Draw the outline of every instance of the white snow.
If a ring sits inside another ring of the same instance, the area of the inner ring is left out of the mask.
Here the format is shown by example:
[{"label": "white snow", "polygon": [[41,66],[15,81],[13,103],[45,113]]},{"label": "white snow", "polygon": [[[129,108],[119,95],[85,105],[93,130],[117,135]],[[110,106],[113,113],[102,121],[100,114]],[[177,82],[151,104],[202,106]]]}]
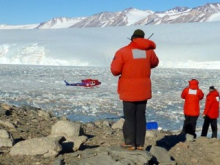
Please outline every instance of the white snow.
[{"label": "white snow", "polygon": [[55,29],[66,28],[70,27],[75,24],[83,20],[86,17],[70,18],[62,17],[64,18],[55,18],[47,22],[40,27],[40,29]]},{"label": "white snow", "polygon": [[207,21],[220,21],[220,13],[215,13],[217,14],[213,14]]},{"label": "white snow", "polygon": [[66,21],[65,23],[61,22],[57,22],[56,25],[55,25],[50,28],[55,29],[64,28],[69,27],[81,21],[82,20],[73,20],[71,21]]},{"label": "white snow", "polygon": [[137,10],[134,10],[130,11],[126,14],[128,19],[127,21],[128,21],[127,27],[128,26],[134,24],[136,22],[138,21],[136,20],[140,20],[145,18],[149,15],[153,13],[153,12],[146,10],[147,11]]},{"label": "white snow", "polygon": [[0,30],[3,29],[32,29],[36,28],[39,24],[34,24],[20,25],[13,25],[1,24],[0,26]]},{"label": "white snow", "polygon": [[126,38],[130,38],[134,30],[139,28],[144,30],[147,39],[153,32],[154,34],[151,39],[157,44],[157,48],[155,51],[160,59],[160,63],[159,67],[178,68],[190,68],[213,69],[220,69],[219,61],[220,61],[219,55],[220,49],[219,43],[220,39],[219,26],[220,28],[220,22],[204,22],[202,23],[190,23],[180,24],[158,25],[136,26],[128,26],[97,28],[81,28],[59,29],[41,30],[37,29],[17,30],[13,29],[9,30],[0,30],[0,64],[23,64],[42,65],[65,66],[109,66],[113,58],[116,51],[121,47],[127,45],[130,41]]}]

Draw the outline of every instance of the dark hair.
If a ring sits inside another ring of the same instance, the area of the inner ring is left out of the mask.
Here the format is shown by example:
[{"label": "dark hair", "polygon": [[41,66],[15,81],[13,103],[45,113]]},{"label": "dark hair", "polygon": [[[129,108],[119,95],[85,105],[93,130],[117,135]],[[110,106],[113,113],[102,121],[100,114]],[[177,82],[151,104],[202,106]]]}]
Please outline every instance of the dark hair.
[{"label": "dark hair", "polygon": [[145,34],[143,30],[139,29],[136,29],[131,37],[131,41],[132,40],[135,38],[144,38]]},{"label": "dark hair", "polygon": [[214,86],[210,86],[209,89],[210,90],[214,90],[215,89]]}]

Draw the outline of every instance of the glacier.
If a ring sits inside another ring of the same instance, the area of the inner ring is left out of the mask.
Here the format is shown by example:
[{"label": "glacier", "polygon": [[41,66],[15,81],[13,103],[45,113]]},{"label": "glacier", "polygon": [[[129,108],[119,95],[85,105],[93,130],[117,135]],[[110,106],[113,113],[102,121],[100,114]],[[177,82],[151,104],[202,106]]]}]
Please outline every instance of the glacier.
[{"label": "glacier", "polygon": [[154,33],[151,39],[157,44],[157,49],[155,50],[160,60],[159,68],[186,68],[209,69],[220,69],[220,62],[219,55],[220,49],[219,45],[220,35],[219,26],[220,28],[220,21],[208,22],[177,24],[134,26],[109,27],[99,28],[79,28],[57,29],[50,29],[46,30],[38,29],[0,29],[0,64],[40,65],[47,66],[109,66],[113,58],[116,51],[121,47],[129,44],[129,40],[134,30],[139,28],[145,31],[146,38]]}]

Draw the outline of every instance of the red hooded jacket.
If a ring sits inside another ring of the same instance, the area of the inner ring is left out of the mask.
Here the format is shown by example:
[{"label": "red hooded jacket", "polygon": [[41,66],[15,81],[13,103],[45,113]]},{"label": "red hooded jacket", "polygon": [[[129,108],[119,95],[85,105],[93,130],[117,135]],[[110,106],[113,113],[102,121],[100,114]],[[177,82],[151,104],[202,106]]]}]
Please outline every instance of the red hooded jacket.
[{"label": "red hooded jacket", "polygon": [[122,48],[117,51],[113,60],[111,64],[111,71],[114,76],[118,76],[120,75],[118,82],[118,91],[120,99],[124,101],[143,101],[151,98],[152,97],[151,88],[151,82],[150,78],[151,72],[151,68],[153,68],[157,66],[159,62],[158,58],[153,50],[157,47],[156,46],[154,42],[147,39],[141,38],[136,38],[128,45]]},{"label": "red hooded jacket", "polygon": [[199,116],[200,112],[200,110],[199,101],[203,99],[204,95],[204,94],[201,89],[200,90],[198,86],[199,82],[195,79],[193,79],[189,81],[189,87],[186,88],[182,91],[181,98],[185,99],[184,106],[184,114],[188,116]]},{"label": "red hooded jacket", "polygon": [[206,98],[205,108],[203,114],[208,116],[209,118],[213,119],[217,119],[219,116],[219,92],[216,90],[212,91],[210,91]]}]

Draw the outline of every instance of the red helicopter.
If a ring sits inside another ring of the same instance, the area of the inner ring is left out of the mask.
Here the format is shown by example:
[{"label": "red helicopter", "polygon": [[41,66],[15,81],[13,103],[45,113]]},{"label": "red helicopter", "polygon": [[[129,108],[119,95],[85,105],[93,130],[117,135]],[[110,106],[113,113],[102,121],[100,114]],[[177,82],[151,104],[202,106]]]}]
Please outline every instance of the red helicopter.
[{"label": "red helicopter", "polygon": [[101,84],[101,82],[99,80],[95,79],[84,79],[83,81],[82,79],[80,83],[68,83],[65,79],[64,81],[66,84],[66,86],[76,86],[91,87],[96,86]]}]

